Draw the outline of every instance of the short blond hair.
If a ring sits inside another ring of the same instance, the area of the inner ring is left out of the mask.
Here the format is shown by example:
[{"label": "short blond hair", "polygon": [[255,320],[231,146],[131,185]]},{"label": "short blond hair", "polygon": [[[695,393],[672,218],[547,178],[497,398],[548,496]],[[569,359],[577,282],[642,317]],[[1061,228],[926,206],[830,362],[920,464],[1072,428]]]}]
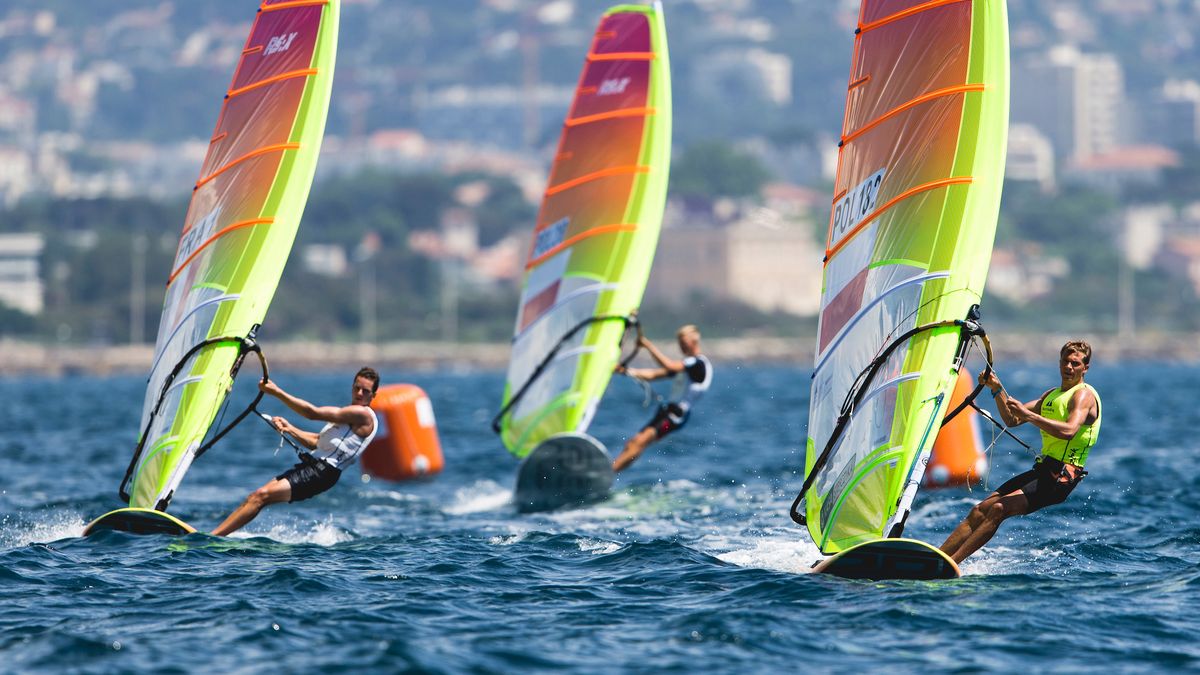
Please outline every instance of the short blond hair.
[{"label": "short blond hair", "polygon": [[1060,351],[1060,359],[1070,353],[1078,353],[1082,355],[1082,360],[1085,365],[1090,365],[1090,360],[1092,353],[1092,349],[1089,343],[1083,340],[1071,340],[1064,344]]},{"label": "short blond hair", "polygon": [[693,324],[688,324],[679,328],[676,334],[677,340],[689,334],[694,334],[698,340],[701,336],[699,329]]}]

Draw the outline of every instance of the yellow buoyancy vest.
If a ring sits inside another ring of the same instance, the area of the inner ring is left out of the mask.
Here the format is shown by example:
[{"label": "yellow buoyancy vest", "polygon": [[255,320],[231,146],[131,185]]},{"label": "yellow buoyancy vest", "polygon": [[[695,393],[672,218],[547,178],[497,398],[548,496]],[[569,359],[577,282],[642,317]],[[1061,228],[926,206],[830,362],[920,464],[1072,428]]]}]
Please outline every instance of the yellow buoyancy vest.
[{"label": "yellow buoyancy vest", "polygon": [[1096,399],[1097,417],[1093,423],[1081,425],[1075,435],[1069,440],[1061,439],[1049,434],[1045,431],[1041,431],[1042,445],[1042,454],[1062,462],[1081,467],[1085,465],[1090,450],[1097,442],[1101,424],[1101,404],[1099,395],[1093,387],[1083,382],[1065,391],[1055,388],[1044,397],[1041,407],[1041,415],[1050,420],[1066,422],[1070,400],[1080,387],[1087,387]]}]

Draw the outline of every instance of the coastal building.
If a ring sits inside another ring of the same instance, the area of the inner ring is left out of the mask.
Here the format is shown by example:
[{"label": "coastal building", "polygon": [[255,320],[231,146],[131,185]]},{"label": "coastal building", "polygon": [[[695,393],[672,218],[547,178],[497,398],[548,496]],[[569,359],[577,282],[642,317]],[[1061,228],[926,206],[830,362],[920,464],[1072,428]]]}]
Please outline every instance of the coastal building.
[{"label": "coastal building", "polygon": [[1193,80],[1168,80],[1156,98],[1153,105],[1147,107],[1147,121],[1146,130],[1150,138],[1156,142],[1172,147],[1188,146],[1200,143],[1200,84]]},{"label": "coastal building", "polygon": [[[511,149],[520,148],[526,143],[539,147],[548,138],[524,138],[512,131],[530,126],[527,116],[542,120],[562,119],[573,98],[575,91],[574,82],[569,86],[532,83],[525,86],[498,85],[482,86],[455,84],[415,92],[410,102],[416,125],[423,135],[432,139],[453,139]],[[547,129],[538,123],[532,133],[538,135]]]},{"label": "coastal building", "polygon": [[647,298],[673,303],[681,303],[697,295],[743,302],[765,312],[782,312],[802,316],[813,316],[819,311],[822,266],[820,262],[823,253],[813,234],[815,227],[809,218],[787,218],[774,209],[737,207],[732,213],[721,214],[721,208],[714,209],[715,216],[705,221],[677,215],[666,222],[647,289]]},{"label": "coastal building", "polygon": [[1166,147],[1153,145],[1116,147],[1099,154],[1075,158],[1065,168],[1064,174],[1077,181],[1091,185],[1103,190],[1114,191],[1127,184],[1154,184],[1160,181],[1165,170],[1179,165],[1180,159],[1178,153]]},{"label": "coastal building", "polygon": [[1009,128],[1007,158],[1004,177],[1009,180],[1035,182],[1045,193],[1055,188],[1055,158],[1053,146],[1049,139],[1034,126],[1027,124],[1015,124]]},{"label": "coastal building", "polygon": [[18,147],[0,145],[0,206],[8,207],[13,205],[23,196],[34,188],[33,172],[33,160],[29,153]]},{"label": "coastal building", "polygon": [[774,182],[763,186],[762,195],[766,207],[777,212],[786,219],[803,220],[808,220],[810,215],[828,212],[830,208],[830,197],[824,192],[802,185],[778,182]]},{"label": "coastal building", "polygon": [[0,304],[33,315],[39,315],[44,310],[44,287],[41,280],[39,259],[44,247],[44,237],[39,233],[17,233],[13,234],[0,234]]},{"label": "coastal building", "polygon": [[15,140],[26,140],[35,133],[37,125],[37,119],[35,107],[30,100],[5,93],[0,87],[0,135]]},{"label": "coastal building", "polygon": [[1121,217],[1122,231],[1121,252],[1126,262],[1135,269],[1144,270],[1151,267],[1163,244],[1166,230],[1178,220],[1176,209],[1167,204],[1137,205],[1126,209]]},{"label": "coastal building", "polygon": [[1050,140],[1057,156],[1068,160],[1104,154],[1121,145],[1126,135],[1124,76],[1122,68],[1115,55],[1107,53],[1085,53],[1070,45],[1059,45],[1046,52],[1032,55],[1014,64],[1011,115],[1013,124],[1025,123],[1034,126]]},{"label": "coastal building", "polygon": [[779,106],[789,105],[792,100],[792,61],[788,56],[756,47],[748,49],[726,49],[704,57],[693,71],[692,82],[693,90],[712,100],[726,100],[732,97],[746,97]]},{"label": "coastal building", "polygon": [[345,247],[336,244],[317,243],[305,245],[302,249],[301,254],[305,270],[318,275],[334,278],[339,278],[345,276],[349,270],[349,261]]},{"label": "coastal building", "polygon": [[442,264],[443,273],[452,272],[454,277],[468,286],[480,289],[490,288],[497,282],[513,283],[522,273],[523,256],[526,252],[528,232],[510,235],[487,247],[480,246],[478,224],[471,210],[459,207],[445,209],[440,217],[439,229],[433,230],[417,230],[409,233],[408,246],[413,252]]},{"label": "coastal building", "polygon": [[[775,134],[771,136],[758,136],[738,143],[736,147],[757,157],[780,180],[792,185],[816,185],[831,178],[836,170],[837,152],[837,139],[829,134]],[[828,151],[832,147],[833,168],[828,167]],[[826,207],[830,200],[826,199]]]},{"label": "coastal building", "polygon": [[1167,237],[1157,259],[1160,268],[1174,276],[1187,280],[1196,294],[1200,295],[1200,235],[1180,235]]},{"label": "coastal building", "polygon": [[1070,265],[1064,257],[1046,254],[1038,244],[1025,243],[1012,247],[997,247],[993,251],[985,287],[985,294],[997,296],[1015,305],[1023,305],[1050,292],[1058,281],[1066,278],[1070,272]]}]

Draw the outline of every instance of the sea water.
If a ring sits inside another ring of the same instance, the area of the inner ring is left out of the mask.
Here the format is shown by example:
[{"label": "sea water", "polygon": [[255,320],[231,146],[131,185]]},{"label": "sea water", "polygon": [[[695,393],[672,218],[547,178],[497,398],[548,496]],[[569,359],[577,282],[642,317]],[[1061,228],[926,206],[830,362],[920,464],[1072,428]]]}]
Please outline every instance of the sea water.
[{"label": "sea water", "polygon": [[[320,670],[462,672],[794,672],[888,668],[894,671],[1151,671],[1200,667],[1200,503],[1198,367],[1169,364],[1100,364],[1088,374],[1104,398],[1103,434],[1088,463],[1090,474],[1065,504],[1005,524],[990,544],[963,565],[964,578],[941,582],[854,582],[806,574],[819,552],[786,514],[802,478],[810,373],[805,369],[718,364],[714,385],[684,430],[653,447],[618,479],[611,499],[587,509],[518,516],[509,496],[517,464],[488,428],[503,389],[501,372],[384,372],[384,381],[417,383],[433,398],[447,469],[431,481],[401,484],[364,480],[356,466],[329,492],[302,503],[272,506],[234,538],[137,536],[111,532],[80,539],[85,522],[113,508],[139,425],[145,381],[136,377],[24,377],[0,382],[0,671],[84,672]],[[267,426],[251,418],[193,465],[170,510],[202,530],[213,528],[245,495],[296,461]],[[921,491],[905,534],[939,544],[986,489]],[[635,383],[616,377],[591,431],[614,452],[652,413]],[[352,373],[274,372],[282,387],[321,405],[348,402]],[[1029,400],[1058,383],[1053,362],[1001,369],[1009,392]],[[992,487],[1029,466],[1033,455],[1004,438],[993,449]],[[1038,435],[1026,426],[1016,432],[1034,444]],[[287,414],[278,402],[268,401],[267,412]]]}]

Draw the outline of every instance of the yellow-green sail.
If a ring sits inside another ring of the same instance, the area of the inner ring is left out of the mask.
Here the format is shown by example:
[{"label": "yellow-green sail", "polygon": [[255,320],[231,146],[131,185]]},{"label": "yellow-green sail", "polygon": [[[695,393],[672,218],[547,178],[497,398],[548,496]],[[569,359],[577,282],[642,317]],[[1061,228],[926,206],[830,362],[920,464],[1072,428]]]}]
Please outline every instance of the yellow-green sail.
[{"label": "yellow-green sail", "polygon": [[670,159],[671,95],[666,34],[661,3],[653,6],[620,5],[609,9],[602,18],[591,45],[572,107],[567,116],[530,247],[498,430],[507,449],[522,458],[551,434],[585,431],[618,362],[624,324],[618,319],[630,315],[641,302],[657,243],[664,208]]},{"label": "yellow-green sail", "polygon": [[[232,383],[231,369],[239,355],[240,343],[264,317],[286,263],[309,192],[324,131],[334,70],[340,0],[264,0],[261,4],[224,101],[190,204],[181,239],[169,279],[141,421],[142,434],[120,491],[130,506],[164,510],[188,469]],[[199,346],[218,337],[230,340]]]},{"label": "yellow-green sail", "polygon": [[804,518],[813,540],[824,553],[834,553],[864,541],[900,534],[955,383],[963,331],[952,322],[962,321],[981,300],[993,243],[1005,162],[1008,109],[1008,44],[1005,0],[864,0],[861,4],[826,254],[818,344],[810,407]]}]

